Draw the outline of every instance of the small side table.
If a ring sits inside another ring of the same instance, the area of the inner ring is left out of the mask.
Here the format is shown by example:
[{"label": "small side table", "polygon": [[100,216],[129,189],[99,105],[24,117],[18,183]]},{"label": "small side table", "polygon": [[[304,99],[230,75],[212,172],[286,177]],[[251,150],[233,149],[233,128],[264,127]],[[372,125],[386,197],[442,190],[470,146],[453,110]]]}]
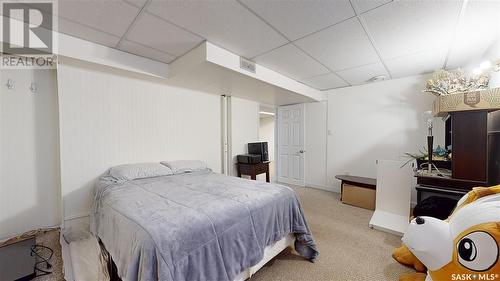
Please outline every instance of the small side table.
[{"label": "small side table", "polygon": [[259,174],[266,173],[266,182],[270,182],[269,161],[266,161],[266,162],[251,164],[237,163],[237,169],[238,177],[241,177],[241,175],[248,175],[250,176],[252,180],[256,180],[256,176]]}]

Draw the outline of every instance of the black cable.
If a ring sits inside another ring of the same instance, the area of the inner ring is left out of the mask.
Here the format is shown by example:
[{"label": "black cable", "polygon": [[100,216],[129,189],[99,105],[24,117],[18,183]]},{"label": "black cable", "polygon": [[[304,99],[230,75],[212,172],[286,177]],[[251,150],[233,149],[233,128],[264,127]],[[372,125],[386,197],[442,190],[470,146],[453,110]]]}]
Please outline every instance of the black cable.
[{"label": "black cable", "polygon": [[[36,261],[34,266],[35,276],[37,277],[47,275],[52,273],[52,271],[44,270],[47,269],[51,269],[53,264],[49,263],[53,256],[54,252],[51,248],[46,246],[36,244],[32,246],[31,247],[31,256],[35,256],[37,261]],[[42,269],[38,266],[41,264],[45,264],[45,269]],[[48,255],[43,256],[43,251],[45,251],[49,253],[47,258],[46,256]]]}]

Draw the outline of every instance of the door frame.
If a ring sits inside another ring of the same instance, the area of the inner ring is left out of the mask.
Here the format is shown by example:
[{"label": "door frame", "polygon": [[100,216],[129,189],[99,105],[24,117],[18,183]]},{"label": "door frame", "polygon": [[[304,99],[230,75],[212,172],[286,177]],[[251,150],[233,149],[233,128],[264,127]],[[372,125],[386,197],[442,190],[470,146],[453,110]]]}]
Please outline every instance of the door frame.
[{"label": "door frame", "polygon": [[[279,182],[280,177],[281,163],[279,155],[280,139],[280,122],[281,110],[286,107],[291,106],[295,106],[299,105],[301,107],[302,111],[303,135],[302,133],[302,149],[305,152],[306,128],[305,128],[306,108],[304,103],[298,104],[293,104],[276,107],[275,130],[275,157],[276,181]],[[306,179],[305,170],[305,164],[306,154],[307,153],[303,153],[302,161],[303,169],[303,176],[302,180],[298,185],[296,182],[284,181],[280,181],[283,183],[301,187],[305,187],[305,177]]]}]

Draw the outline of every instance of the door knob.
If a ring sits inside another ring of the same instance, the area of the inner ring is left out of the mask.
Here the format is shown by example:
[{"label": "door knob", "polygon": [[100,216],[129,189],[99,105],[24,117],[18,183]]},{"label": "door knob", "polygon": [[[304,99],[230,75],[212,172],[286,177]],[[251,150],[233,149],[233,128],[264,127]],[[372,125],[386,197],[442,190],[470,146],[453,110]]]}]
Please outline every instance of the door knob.
[{"label": "door knob", "polygon": [[304,153],[305,151],[304,150],[300,150],[299,153]]}]

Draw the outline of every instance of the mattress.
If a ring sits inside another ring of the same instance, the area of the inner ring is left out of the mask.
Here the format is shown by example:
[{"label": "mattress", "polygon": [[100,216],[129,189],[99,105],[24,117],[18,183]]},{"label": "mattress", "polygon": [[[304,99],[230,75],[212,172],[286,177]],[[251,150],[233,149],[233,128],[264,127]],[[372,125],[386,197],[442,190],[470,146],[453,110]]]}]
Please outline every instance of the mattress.
[{"label": "mattress", "polygon": [[247,269],[256,265],[263,260],[266,247],[284,238],[291,232],[295,238],[294,244],[296,251],[310,261],[314,261],[319,255],[299,202],[293,190],[284,186],[231,177],[205,170],[191,173],[118,182],[107,174],[103,175],[97,182],[91,217],[91,230],[102,242],[112,257],[122,280],[144,280],[193,281],[197,280],[232,281]]}]

